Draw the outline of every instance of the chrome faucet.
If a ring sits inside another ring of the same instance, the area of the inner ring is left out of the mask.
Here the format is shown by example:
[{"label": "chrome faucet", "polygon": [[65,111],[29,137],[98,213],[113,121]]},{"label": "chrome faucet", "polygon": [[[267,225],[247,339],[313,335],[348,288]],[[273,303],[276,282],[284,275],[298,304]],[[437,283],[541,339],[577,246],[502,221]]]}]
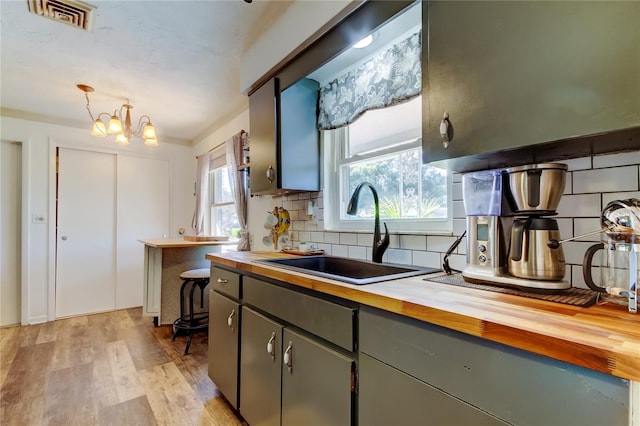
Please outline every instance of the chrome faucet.
[{"label": "chrome faucet", "polygon": [[349,202],[347,210],[347,214],[352,215],[356,215],[357,209],[359,194],[363,186],[368,186],[371,190],[373,194],[375,209],[374,231],[372,253],[372,261],[378,263],[382,263],[382,257],[389,244],[389,237],[387,225],[384,222],[385,232],[384,238],[381,238],[379,215],[379,204],[378,195],[373,185],[367,182],[363,182],[358,185],[354,191]]}]

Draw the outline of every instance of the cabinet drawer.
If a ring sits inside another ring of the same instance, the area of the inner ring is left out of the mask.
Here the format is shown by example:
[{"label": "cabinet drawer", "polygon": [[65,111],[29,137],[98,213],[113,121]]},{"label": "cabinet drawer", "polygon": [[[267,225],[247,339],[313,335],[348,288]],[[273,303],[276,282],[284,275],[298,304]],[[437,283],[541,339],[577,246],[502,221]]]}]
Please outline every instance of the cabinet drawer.
[{"label": "cabinet drawer", "polygon": [[211,275],[210,284],[212,288],[220,293],[227,295],[236,299],[240,299],[240,274],[215,267],[211,267]]},{"label": "cabinet drawer", "polygon": [[402,425],[406,426],[431,424],[436,425],[504,425],[505,423],[456,398],[450,396],[437,389],[375,359],[361,353],[359,365],[359,424],[371,426]]},{"label": "cabinet drawer", "polygon": [[513,424],[578,424],[583,425],[628,424],[629,383],[621,379],[573,365],[402,316],[370,308],[361,308],[359,315],[359,333],[360,351]]},{"label": "cabinet drawer", "polygon": [[244,302],[329,341],[349,351],[355,351],[354,332],[354,325],[356,313],[356,309],[344,306],[271,284],[249,277],[243,277],[243,302]]}]

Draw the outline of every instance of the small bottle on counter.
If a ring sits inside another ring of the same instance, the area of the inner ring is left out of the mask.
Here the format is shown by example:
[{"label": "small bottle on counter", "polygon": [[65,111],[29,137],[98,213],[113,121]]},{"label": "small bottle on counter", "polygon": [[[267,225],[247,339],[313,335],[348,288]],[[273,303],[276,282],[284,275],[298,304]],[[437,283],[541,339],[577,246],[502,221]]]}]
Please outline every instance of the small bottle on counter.
[{"label": "small bottle on counter", "polygon": [[300,241],[299,246],[299,251],[304,252],[308,251],[308,243],[307,245],[306,241]]}]

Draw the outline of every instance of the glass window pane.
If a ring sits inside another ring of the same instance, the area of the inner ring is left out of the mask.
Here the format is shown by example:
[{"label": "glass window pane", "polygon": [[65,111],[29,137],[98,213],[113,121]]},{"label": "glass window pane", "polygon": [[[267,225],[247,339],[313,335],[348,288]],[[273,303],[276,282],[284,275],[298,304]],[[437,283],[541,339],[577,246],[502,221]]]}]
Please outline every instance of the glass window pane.
[{"label": "glass window pane", "polygon": [[227,236],[231,239],[238,239],[238,232],[240,228],[237,217],[234,205],[226,205],[228,206],[211,207],[211,219],[213,235],[220,236]]},{"label": "glass window pane", "polygon": [[228,172],[226,166],[215,170],[215,174],[214,181],[215,182],[213,191],[214,195],[214,203],[218,204],[219,203],[233,202],[229,180]]},{"label": "glass window pane", "polygon": [[[357,185],[365,181],[370,183],[376,188],[379,199],[380,217],[386,219],[435,218],[447,218],[447,174],[446,170],[421,165],[421,149],[414,149],[396,154],[343,166],[342,175],[346,180],[345,187],[349,189],[346,198],[350,197]],[[375,209],[372,192],[365,188],[360,192],[357,215],[350,216],[343,212],[343,219],[351,220],[374,217]]]}]

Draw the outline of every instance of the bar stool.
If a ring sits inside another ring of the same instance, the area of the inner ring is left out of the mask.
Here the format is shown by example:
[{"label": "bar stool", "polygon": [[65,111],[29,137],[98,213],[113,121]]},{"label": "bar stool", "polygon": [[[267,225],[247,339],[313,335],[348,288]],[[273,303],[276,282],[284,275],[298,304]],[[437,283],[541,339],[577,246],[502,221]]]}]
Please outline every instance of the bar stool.
[{"label": "bar stool", "polygon": [[[184,280],[180,290],[180,317],[174,321],[173,326],[174,333],[172,339],[174,342],[177,335],[181,330],[188,334],[188,338],[184,353],[187,356],[192,340],[192,332],[207,329],[209,313],[206,311],[194,312],[194,303],[193,296],[196,288],[200,288],[200,308],[204,308],[204,289],[209,284],[210,276],[210,268],[202,268],[200,269],[189,270],[180,274],[180,279]],[[188,312],[185,306],[185,290],[189,290],[188,301]]]}]

